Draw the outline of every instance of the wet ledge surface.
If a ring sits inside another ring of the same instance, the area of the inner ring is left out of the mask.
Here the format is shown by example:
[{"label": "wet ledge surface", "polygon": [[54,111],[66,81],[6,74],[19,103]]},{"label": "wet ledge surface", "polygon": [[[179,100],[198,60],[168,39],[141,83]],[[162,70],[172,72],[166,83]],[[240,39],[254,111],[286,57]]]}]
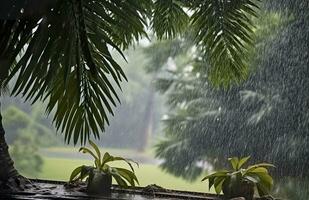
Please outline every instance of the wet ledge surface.
[{"label": "wet ledge surface", "polygon": [[122,189],[116,186],[113,186],[111,194],[106,196],[98,196],[88,195],[84,192],[85,186],[70,188],[64,187],[65,182],[52,181],[40,180],[32,180],[32,181],[36,187],[22,192],[0,192],[0,199],[35,200],[56,200],[60,199],[67,200],[128,200],[148,200],[150,199],[167,200],[195,199],[198,200],[220,200],[219,196],[217,195],[202,193],[189,192],[170,190],[153,187],[148,187],[144,188],[140,187],[126,189]]}]

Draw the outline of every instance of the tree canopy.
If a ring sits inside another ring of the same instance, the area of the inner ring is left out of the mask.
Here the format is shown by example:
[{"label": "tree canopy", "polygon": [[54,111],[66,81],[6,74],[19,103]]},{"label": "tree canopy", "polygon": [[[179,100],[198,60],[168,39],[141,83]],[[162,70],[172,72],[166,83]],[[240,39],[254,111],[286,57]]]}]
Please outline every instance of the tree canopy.
[{"label": "tree canopy", "polygon": [[[308,109],[308,78],[309,72],[308,41],[309,37],[308,22],[309,15],[304,11],[309,9],[309,2],[297,7],[287,1],[272,1],[263,5],[263,16],[257,21],[256,38],[257,47],[252,62],[251,74],[247,81],[236,87],[232,87],[228,90],[213,88],[205,72],[205,66],[212,67],[207,64],[207,58],[201,60],[203,52],[197,49],[193,60],[191,46],[186,44],[182,41],[174,41],[165,46],[155,45],[159,54],[172,46],[178,46],[183,48],[175,54],[166,55],[164,63],[171,56],[178,66],[173,70],[163,70],[157,81],[157,89],[167,94],[168,114],[164,119],[164,132],[166,137],[157,145],[156,156],[164,161],[161,166],[166,170],[176,175],[191,179],[198,177],[205,166],[205,161],[216,167],[222,167],[222,162],[226,157],[251,155],[255,162],[264,161],[273,163],[277,166],[273,173],[278,177],[297,177],[297,179],[308,179],[309,172],[308,167],[309,140],[308,129],[309,124]],[[157,65],[155,69],[161,69]]]},{"label": "tree canopy", "polygon": [[84,143],[88,140],[91,134],[98,139],[100,130],[104,130],[109,121],[107,112],[113,114],[113,108],[119,100],[117,93],[111,82],[115,82],[120,88],[120,82],[127,79],[121,67],[115,60],[111,54],[112,48],[122,55],[124,50],[142,38],[147,37],[149,29],[160,39],[180,37],[183,32],[188,29],[192,30],[194,44],[201,48],[202,56],[209,58],[211,80],[218,85],[227,85],[232,82],[241,80],[247,77],[248,67],[248,53],[253,44],[253,28],[252,17],[256,16],[256,9],[258,9],[258,1],[252,0],[217,0],[213,1],[205,0],[188,1],[184,0],[125,0],[72,0],[66,1],[58,0],[38,1],[34,0],[17,2],[6,0],[1,4],[0,27],[0,61],[1,67],[0,74],[1,86],[6,87],[13,77],[17,77],[11,92],[12,96],[20,94],[30,101],[44,100],[48,102],[46,109],[48,113],[54,111],[54,122],[57,129],[65,134],[65,140]]}]

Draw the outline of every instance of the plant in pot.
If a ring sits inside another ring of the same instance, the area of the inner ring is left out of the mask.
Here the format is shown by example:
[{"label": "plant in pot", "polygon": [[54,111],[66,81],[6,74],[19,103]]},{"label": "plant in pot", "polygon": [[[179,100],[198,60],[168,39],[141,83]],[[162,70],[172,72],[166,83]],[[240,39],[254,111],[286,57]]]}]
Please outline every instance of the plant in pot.
[{"label": "plant in pot", "polygon": [[[134,170],[132,163],[135,163],[138,167],[138,164],[130,159],[126,159],[121,157],[115,157],[111,155],[107,152],[102,156],[100,151],[96,144],[89,140],[89,144],[92,146],[93,150],[85,147],[81,147],[78,151],[89,154],[94,158],[94,166],[88,166],[82,165],[73,170],[71,174],[69,183],[75,183],[81,181],[86,180],[87,184],[87,193],[92,194],[109,194],[111,191],[112,182],[112,178],[114,178],[120,187],[128,187],[129,185],[134,186],[139,183]],[[110,166],[109,163],[115,161],[123,161],[129,165],[130,169],[115,167]]]},{"label": "plant in pot", "polygon": [[270,194],[270,192],[273,186],[273,178],[269,175],[268,170],[269,167],[274,167],[274,165],[266,163],[262,163],[249,166],[247,168],[243,168],[244,164],[251,158],[250,157],[239,158],[235,157],[227,159],[231,162],[232,170],[224,170],[218,171],[207,176],[202,179],[202,181],[209,180],[209,190],[213,186],[217,194],[223,193],[224,198],[228,199],[238,197],[243,197],[247,200],[252,200],[254,196],[255,189],[261,198],[262,197]]}]

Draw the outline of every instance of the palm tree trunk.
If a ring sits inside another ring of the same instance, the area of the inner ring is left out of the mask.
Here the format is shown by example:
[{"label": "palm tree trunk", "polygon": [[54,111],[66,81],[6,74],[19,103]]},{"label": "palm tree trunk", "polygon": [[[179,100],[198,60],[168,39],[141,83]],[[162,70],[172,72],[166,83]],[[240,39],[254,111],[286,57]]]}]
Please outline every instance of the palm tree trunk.
[{"label": "palm tree trunk", "polygon": [[0,164],[0,182],[4,183],[8,181],[10,178],[14,178],[19,176],[19,174],[15,168],[14,167],[14,163],[11,158],[8,151],[8,146],[5,139],[5,133],[2,122],[2,116],[0,112]]}]

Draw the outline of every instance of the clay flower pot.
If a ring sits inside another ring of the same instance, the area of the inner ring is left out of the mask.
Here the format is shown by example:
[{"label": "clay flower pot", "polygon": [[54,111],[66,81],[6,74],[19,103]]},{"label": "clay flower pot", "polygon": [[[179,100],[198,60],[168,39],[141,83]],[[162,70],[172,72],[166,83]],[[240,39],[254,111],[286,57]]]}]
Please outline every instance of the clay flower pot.
[{"label": "clay flower pot", "polygon": [[254,198],[254,185],[251,183],[242,181],[241,184],[238,185],[231,188],[225,187],[223,185],[223,193],[225,198],[228,199],[240,197],[244,197],[247,200],[253,200]]},{"label": "clay flower pot", "polygon": [[106,195],[111,193],[112,180],[112,176],[101,171],[97,170],[94,170],[90,173],[87,186],[87,192],[88,194],[103,195],[101,194]]}]

